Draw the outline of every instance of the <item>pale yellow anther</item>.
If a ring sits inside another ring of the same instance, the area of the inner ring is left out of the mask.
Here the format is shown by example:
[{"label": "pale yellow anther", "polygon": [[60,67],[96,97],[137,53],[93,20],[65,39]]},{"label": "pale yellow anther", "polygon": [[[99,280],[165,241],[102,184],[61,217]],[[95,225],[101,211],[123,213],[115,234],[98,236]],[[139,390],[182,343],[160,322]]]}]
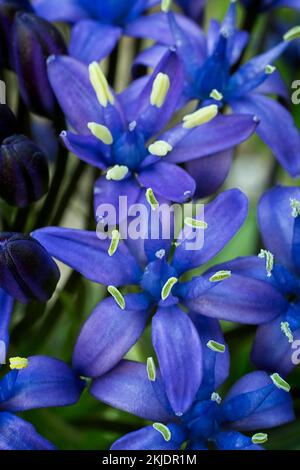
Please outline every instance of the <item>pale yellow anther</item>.
[{"label": "pale yellow anther", "polygon": [[162,72],[158,73],[153,83],[151,95],[150,97],[150,101],[151,105],[158,107],[156,108],[161,108],[165,102],[170,86],[170,80],[167,74],[161,73]]},{"label": "pale yellow anther", "polygon": [[222,101],[223,98],[223,94],[216,89],[213,89],[211,93],[210,92],[210,97],[216,100],[217,101]]},{"label": "pale yellow anther", "polygon": [[89,66],[89,75],[90,81],[94,89],[97,96],[99,102],[103,107],[107,107],[108,103],[114,105],[114,97],[110,91],[108,83],[106,78],[100,66],[97,62],[92,62]]},{"label": "pale yellow anther", "polygon": [[296,39],[300,37],[300,26],[296,26],[294,27],[285,33],[283,37],[284,41],[291,41]]},{"label": "pale yellow anther", "polygon": [[28,359],[20,357],[14,357],[9,359],[9,364],[11,369],[14,370],[14,369],[19,370],[26,368],[28,365]]},{"label": "pale yellow anther", "polygon": [[183,121],[183,127],[189,129],[202,125],[209,122],[215,118],[217,116],[218,112],[218,106],[214,104],[209,106],[200,109],[191,114],[184,116]]},{"label": "pale yellow anther", "polygon": [[89,122],[88,125],[87,125],[92,134],[102,142],[107,145],[111,145],[113,143],[113,139],[112,135],[110,131],[106,126],[93,122]]},{"label": "pale yellow anther", "polygon": [[173,148],[168,142],[161,140],[155,142],[148,147],[149,153],[156,156],[162,157],[166,156],[169,152],[173,150]]},{"label": "pale yellow anther", "polygon": [[172,6],[172,0],[162,0],[161,3],[161,10],[166,13],[170,11]]},{"label": "pale yellow anther", "polygon": [[109,169],[106,174],[106,179],[109,180],[119,181],[123,180],[128,173],[129,171],[127,166],[121,165],[115,165],[115,166]]}]

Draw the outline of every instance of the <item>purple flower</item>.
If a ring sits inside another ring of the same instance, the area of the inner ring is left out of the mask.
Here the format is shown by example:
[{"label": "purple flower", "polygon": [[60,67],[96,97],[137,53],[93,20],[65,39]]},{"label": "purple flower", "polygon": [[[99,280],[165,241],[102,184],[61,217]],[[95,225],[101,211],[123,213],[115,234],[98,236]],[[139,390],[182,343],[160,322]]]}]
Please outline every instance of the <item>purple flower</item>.
[{"label": "purple flower", "polygon": [[[189,249],[192,241],[201,229],[203,216],[186,222],[175,246],[170,239],[164,239],[161,234],[156,240],[150,236],[139,240],[128,239],[115,244],[115,240],[98,240],[96,233],[56,227],[37,230],[31,235],[36,239],[56,258],[78,271],[88,279],[105,285],[112,296],[107,298],[98,305],[83,327],[75,348],[73,362],[75,369],[82,375],[90,377],[98,377],[112,368],[136,342],[141,335],[151,314],[155,312],[152,322],[152,329],[159,354],[163,355],[175,344],[178,334],[186,344],[184,351],[192,357],[199,355],[199,342],[192,323],[188,316],[182,311],[182,307],[211,317],[244,323],[259,324],[269,321],[281,312],[285,303],[273,287],[254,279],[246,280],[229,272],[218,272],[212,268],[201,276],[194,277],[191,281],[185,282],[181,277],[187,272],[207,263],[222,249],[241,227],[247,214],[247,198],[236,188],[220,194],[212,203],[205,205],[205,222],[207,226],[204,233],[204,245],[200,248]],[[135,294],[123,295],[120,290],[125,286],[135,286]],[[249,292],[254,291],[258,294],[255,303],[249,296]],[[195,377],[199,377],[195,365]],[[220,295],[225,292],[224,297],[220,301]],[[192,360],[190,370],[194,368]]]},{"label": "purple flower", "polygon": [[[297,342],[300,338],[300,318],[299,285],[300,270],[299,255],[299,230],[300,189],[296,187],[288,187],[276,186],[264,194],[260,201],[258,209],[258,222],[266,250],[261,255],[266,259],[252,258],[241,258],[222,266],[222,269],[231,269],[243,279],[259,279],[264,280],[266,286],[271,284],[282,298],[282,308],[273,320],[258,328],[252,352],[252,360],[256,366],[271,372],[278,371],[284,376],[288,375],[296,365],[298,359]],[[249,295],[254,303],[257,299],[257,293],[254,289]]]},{"label": "purple flower", "polygon": [[[178,450],[185,443],[189,450],[203,450],[212,445],[219,450],[262,450],[261,444],[267,441],[267,433],[256,433],[250,438],[242,432],[260,431],[290,422],[294,419],[292,400],[289,394],[289,385],[277,375],[270,377],[267,373],[260,371],[246,375],[236,382],[223,401],[217,391],[221,384],[226,380],[229,370],[229,355],[218,321],[196,315],[194,319],[203,348],[203,361],[200,355],[195,359],[203,377],[200,387],[195,388],[195,377],[191,370],[189,357],[184,355],[185,348],[180,336],[164,356],[158,353],[159,370],[156,370],[152,357],[148,359],[147,365],[135,362],[124,360],[108,373],[93,381],[90,391],[100,401],[155,423],[124,436],[113,444],[112,450]],[[185,398],[185,407],[181,408],[183,397]],[[154,336],[154,348],[156,344]]]},{"label": "purple flower", "polygon": [[249,137],[255,129],[257,124],[251,116],[237,116],[217,117],[212,120],[217,110],[215,106],[206,109],[210,115],[208,117],[189,115],[184,122],[167,131],[163,131],[177,107],[181,95],[183,74],[179,59],[173,51],[167,51],[151,76],[136,82],[118,97],[112,92],[99,66],[95,63],[91,64],[88,71],[87,67],[74,59],[67,57],[52,57],[49,62],[49,78],[57,98],[72,128],[76,129],[78,134],[69,131],[63,132],[61,136],[68,149],[86,162],[103,170],[106,174],[95,183],[95,208],[102,204],[112,203],[118,208],[119,196],[127,196],[129,204],[134,204],[140,196],[143,188],[151,188],[157,197],[167,201],[184,202],[193,197],[196,188],[194,179],[177,164],[229,149]]},{"label": "purple flower", "polygon": [[60,360],[44,356],[33,356],[26,359],[17,357],[10,360],[11,371],[0,380],[0,450],[53,450],[54,446],[39,434],[31,424],[19,417],[15,413],[41,408],[64,406],[71,405],[77,402],[84,387],[84,382],[78,378],[69,366]]},{"label": "purple flower", "polygon": [[[291,43],[291,39],[299,37],[295,30],[291,30],[284,36],[284,40],[274,48],[248,61],[234,70],[248,42],[248,33],[236,29],[236,2],[232,2],[222,25],[213,20],[210,25],[207,40],[200,29],[197,38],[194,33],[189,35],[180,26],[171,12],[167,13],[173,35],[173,42],[177,48],[177,52],[183,64],[186,78],[185,93],[187,99],[197,99],[204,104],[215,103],[221,108],[226,104],[230,106],[235,113],[249,113],[257,116],[260,121],[256,131],[261,138],[270,148],[280,163],[293,177],[300,173],[300,135],[291,115],[282,105],[267,95],[272,94],[287,98],[287,93],[282,80],[273,63],[286,49]],[[163,52],[163,46],[156,46],[143,52],[138,61],[147,65],[156,63]]]}]

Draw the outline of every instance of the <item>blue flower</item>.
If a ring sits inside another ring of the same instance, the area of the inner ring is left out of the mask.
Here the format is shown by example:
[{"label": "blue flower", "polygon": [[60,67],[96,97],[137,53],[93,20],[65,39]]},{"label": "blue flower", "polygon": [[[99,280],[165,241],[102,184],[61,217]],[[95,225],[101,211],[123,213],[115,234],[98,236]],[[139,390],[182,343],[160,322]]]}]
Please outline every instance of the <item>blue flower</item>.
[{"label": "blue flower", "polygon": [[[150,235],[138,240],[128,239],[115,244],[110,239],[98,240],[96,233],[79,230],[52,227],[38,230],[32,234],[53,256],[78,271],[89,280],[105,285],[112,296],[107,298],[98,305],[83,327],[76,345],[73,359],[74,367],[82,376],[98,377],[112,368],[136,342],[144,330],[150,315],[154,313],[152,324],[153,338],[162,338],[156,341],[161,355],[176,342],[178,334],[186,344],[185,351],[193,357],[199,354],[199,342],[192,323],[183,310],[187,309],[212,317],[245,323],[258,324],[269,321],[281,312],[285,303],[273,287],[254,279],[245,280],[228,272],[222,274],[213,268],[187,282],[182,277],[185,273],[207,263],[223,248],[241,227],[247,214],[247,198],[236,188],[220,194],[212,203],[205,205],[205,230],[203,247],[190,249],[190,243],[201,228],[193,228],[201,225],[202,215],[198,218],[187,221],[175,246],[169,238],[164,239],[162,234],[155,240]],[[126,286],[131,286],[136,293],[123,295],[121,289]],[[255,303],[249,296],[249,292],[255,291],[257,295]],[[195,365],[195,377],[199,378]]]},{"label": "blue flower", "polygon": [[[179,26],[171,11],[168,15],[175,45],[184,67],[186,80],[185,93],[187,99],[197,99],[203,104],[215,103],[221,108],[226,105],[230,106],[235,113],[249,113],[257,116],[260,121],[256,131],[261,138],[270,148],[282,166],[294,177],[300,173],[300,134],[290,113],[282,105],[266,94],[271,94],[286,98],[287,92],[280,76],[273,64],[276,59],[282,54],[291,43],[292,38],[298,38],[299,29],[292,30],[285,35],[283,41],[272,49],[250,60],[242,65],[237,65],[248,41],[248,33],[236,29],[236,2],[231,2],[228,12],[222,24],[212,21],[206,38],[200,29],[197,38],[194,33],[189,35]],[[143,52],[138,62],[148,65],[156,63],[163,52],[162,46],[156,46]]]},{"label": "blue flower", "polygon": [[[159,369],[155,370],[152,358],[152,371],[145,364],[124,360],[111,371],[93,381],[90,391],[100,401],[155,423],[124,436],[112,445],[112,450],[178,450],[184,443],[189,450],[202,450],[213,447],[222,450],[262,450],[261,444],[267,441],[267,434],[259,432],[249,437],[243,433],[263,430],[287,423],[294,419],[292,400],[288,392],[290,387],[279,375],[270,376],[265,372],[260,371],[247,374],[235,383],[223,401],[216,391],[226,379],[229,371],[229,356],[219,324],[216,320],[195,315],[195,323],[203,348],[203,356],[199,355],[196,361],[203,378],[199,388],[195,389],[194,376],[190,369],[190,358],[184,354],[185,349],[180,337],[164,355],[158,355]],[[223,352],[217,352],[207,347],[213,342],[223,347]],[[185,404],[184,411],[181,404],[184,398]]]},{"label": "blue flower", "polygon": [[39,434],[31,424],[19,417],[15,413],[41,408],[72,405],[77,402],[84,387],[84,382],[78,378],[69,366],[60,360],[44,356],[32,356],[27,359],[21,358],[10,358],[11,371],[0,380],[0,450],[53,450],[54,446]]},{"label": "blue flower", "polygon": [[13,308],[13,302],[14,304],[13,298],[6,293],[3,289],[0,289],[0,309],[1,313],[0,318],[0,366],[6,362],[6,357],[9,344],[9,332],[10,320]]},{"label": "blue flower", "polygon": [[59,56],[49,60],[49,78],[60,105],[70,124],[79,134],[68,131],[62,133],[61,137],[67,148],[85,162],[101,169],[106,173],[95,184],[95,208],[102,204],[113,204],[118,208],[120,196],[127,196],[129,205],[137,202],[143,191],[151,188],[157,197],[167,201],[184,202],[193,197],[196,187],[194,179],[177,164],[230,149],[250,136],[257,126],[252,116],[215,116],[218,108],[214,106],[205,109],[202,115],[189,115],[184,122],[167,131],[163,131],[178,106],[182,91],[183,75],[179,59],[173,51],[167,51],[151,76],[136,82],[117,97],[109,87],[100,67],[94,62],[89,68],[72,58]]}]

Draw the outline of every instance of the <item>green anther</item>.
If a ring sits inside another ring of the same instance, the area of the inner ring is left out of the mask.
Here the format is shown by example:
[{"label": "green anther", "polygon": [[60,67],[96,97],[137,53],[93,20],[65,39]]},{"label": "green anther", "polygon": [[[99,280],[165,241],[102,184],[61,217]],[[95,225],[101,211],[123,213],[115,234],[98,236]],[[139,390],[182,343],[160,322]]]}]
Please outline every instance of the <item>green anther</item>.
[{"label": "green anther", "polygon": [[113,256],[117,250],[119,243],[120,239],[120,235],[119,231],[115,229],[115,230],[112,231],[112,236],[110,246],[108,250],[108,252],[109,256]]},{"label": "green anther", "polygon": [[148,357],[147,360],[147,371],[148,379],[153,382],[156,380],[156,369],[154,361],[152,357]]},{"label": "green anther", "polygon": [[216,352],[220,353],[224,353],[226,349],[226,347],[225,345],[213,340],[209,340],[206,345],[208,348]]},{"label": "green anther", "polygon": [[109,180],[119,181],[123,180],[128,173],[129,171],[127,166],[121,165],[115,165],[115,166],[109,169],[106,174],[106,179]]},{"label": "green anther", "polygon": [[281,330],[285,335],[288,339],[289,344],[290,343],[293,343],[294,339],[293,334],[290,328],[290,326],[288,322],[281,322]]},{"label": "green anther", "polygon": [[173,148],[168,142],[161,140],[155,142],[148,147],[149,153],[156,156],[162,157],[166,156],[169,152],[173,150]]},{"label": "green anther", "polygon": [[300,214],[300,201],[294,198],[290,198],[290,205],[292,209],[292,217],[297,218]]},{"label": "green anther", "polygon": [[259,253],[258,257],[262,259],[266,258],[266,267],[267,277],[271,277],[274,264],[274,257],[272,253],[270,251],[261,249],[260,253]]},{"label": "green anther", "polygon": [[268,434],[264,433],[257,433],[253,435],[251,439],[253,444],[263,444],[267,442],[268,440]]},{"label": "green anther", "polygon": [[186,225],[192,228],[201,229],[206,229],[208,228],[208,224],[206,222],[189,217],[186,217],[184,221],[185,225]]},{"label": "green anther", "polygon": [[166,13],[169,12],[172,6],[172,0],[162,0],[161,3],[161,10]]},{"label": "green anther", "polygon": [[183,127],[189,129],[191,129],[199,126],[209,122],[215,118],[217,116],[218,112],[218,106],[214,104],[207,106],[200,109],[191,114],[185,115],[183,118]]},{"label": "green anther", "polygon": [[283,379],[282,378],[278,373],[275,373],[270,376],[270,377],[276,387],[283,390],[287,392],[289,392],[291,388],[289,384]]},{"label": "green anther", "polygon": [[113,143],[113,139],[112,135],[110,131],[107,127],[97,123],[93,122],[89,122],[87,126],[93,135],[105,144],[107,145],[111,145]]},{"label": "green anther", "polygon": [[170,294],[173,287],[178,281],[179,280],[175,277],[172,277],[168,279],[168,280],[164,285],[161,292],[161,296],[162,300],[166,300]]},{"label": "green anther", "polygon": [[156,210],[159,206],[159,204],[156,198],[152,189],[153,188],[148,188],[146,192],[146,198],[152,209],[152,210]]},{"label": "green anther", "polygon": [[276,70],[276,67],[272,65],[268,64],[268,66],[267,64],[265,68],[265,72],[268,76],[269,75],[273,74]]},{"label": "green anther", "polygon": [[125,300],[122,294],[116,287],[112,286],[108,286],[107,290],[112,296],[115,300],[119,307],[123,310],[125,309],[126,305]]},{"label": "green anther", "polygon": [[220,270],[210,277],[209,280],[211,282],[217,282],[222,281],[231,277],[231,271],[229,270]]},{"label": "green anther", "polygon": [[9,359],[9,361],[10,369],[15,370],[20,370],[24,369],[28,367],[28,360],[27,358],[17,357],[13,357]]},{"label": "green anther", "polygon": [[163,73],[159,72],[155,78],[154,82],[153,83],[152,90],[150,98],[150,101],[151,105],[158,107],[156,108],[161,108],[164,104],[169,90],[170,88],[170,80],[168,75]]},{"label": "green anther", "polygon": [[210,92],[210,97],[216,100],[217,101],[222,101],[223,98],[223,94],[216,89],[213,89],[211,93]]},{"label": "green anther", "polygon": [[103,107],[107,107],[109,102],[112,106],[114,103],[114,97],[110,91],[108,83],[104,74],[100,66],[97,62],[94,62],[89,65],[89,75],[90,81],[92,85],[97,96],[99,102]]},{"label": "green anther", "polygon": [[215,392],[213,392],[211,396],[211,400],[217,403],[218,404],[219,404],[223,401],[222,400],[219,394]]},{"label": "green anther", "polygon": [[161,423],[154,423],[153,426],[153,428],[161,434],[166,442],[169,442],[171,439],[171,433],[168,427]]},{"label": "green anther", "polygon": [[300,26],[296,26],[294,27],[288,31],[287,31],[283,37],[284,41],[291,41],[300,37]]}]

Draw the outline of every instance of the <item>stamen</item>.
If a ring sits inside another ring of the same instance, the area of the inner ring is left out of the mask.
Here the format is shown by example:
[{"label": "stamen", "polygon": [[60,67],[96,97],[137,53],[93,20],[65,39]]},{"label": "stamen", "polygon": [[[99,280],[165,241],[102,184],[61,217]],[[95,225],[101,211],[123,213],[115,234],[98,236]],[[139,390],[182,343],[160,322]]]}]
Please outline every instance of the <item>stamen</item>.
[{"label": "stamen", "polygon": [[216,100],[217,101],[222,101],[223,98],[223,94],[216,89],[213,89],[211,93],[210,92],[210,97]]},{"label": "stamen", "polygon": [[291,212],[292,217],[297,218],[300,214],[300,201],[294,198],[290,198],[290,205],[292,209],[292,214]]},{"label": "stamen", "polygon": [[156,198],[152,189],[153,188],[148,188],[146,191],[146,198],[152,209],[152,210],[156,210],[159,205],[159,204]]},{"label": "stamen", "polygon": [[109,256],[113,256],[117,250],[119,244],[120,238],[120,234],[118,230],[113,230],[112,232],[112,236],[110,246],[108,250],[108,252]]},{"label": "stamen", "polygon": [[266,265],[267,277],[271,277],[274,264],[274,257],[272,253],[270,251],[261,249],[260,253],[259,253],[258,257],[262,259],[266,258]]},{"label": "stamen", "polygon": [[164,105],[166,98],[168,92],[170,87],[170,81],[169,76],[165,74],[160,72],[156,77],[153,83],[152,92],[151,91],[150,101],[151,105],[158,107],[156,108],[160,108]]},{"label": "stamen", "polygon": [[20,357],[14,357],[9,359],[10,368],[13,370],[20,370],[26,368],[28,365],[28,359]]},{"label": "stamen", "polygon": [[121,165],[115,165],[115,166],[109,169],[106,174],[106,179],[109,180],[119,181],[124,179],[127,174],[128,174],[129,170],[127,166]]},{"label": "stamen", "polygon": [[257,433],[253,435],[251,439],[253,444],[263,444],[267,442],[268,440],[268,434],[264,433]]},{"label": "stamen", "polygon": [[272,65],[268,65],[270,64],[266,65],[265,69],[265,73],[268,75],[269,75],[273,74],[276,70],[276,67]]},{"label": "stamen", "polygon": [[289,384],[283,379],[281,377],[278,373],[275,373],[270,376],[270,377],[276,387],[283,390],[287,392],[289,392],[291,388]]},{"label": "stamen", "polygon": [[161,3],[161,10],[166,13],[168,13],[170,10],[172,6],[172,0],[162,0]]},{"label": "stamen", "polygon": [[288,339],[289,344],[290,343],[293,343],[294,339],[293,334],[290,328],[290,326],[288,322],[281,322],[281,330],[285,335]]},{"label": "stamen", "polygon": [[208,224],[204,221],[198,220],[190,217],[186,217],[184,220],[185,225],[192,227],[190,228],[202,229],[204,230],[208,228]]},{"label": "stamen", "polygon": [[110,131],[107,127],[97,123],[93,122],[88,122],[87,126],[93,135],[105,144],[107,145],[111,145],[113,143],[113,139],[112,135]]},{"label": "stamen", "polygon": [[218,393],[214,392],[213,392],[211,396],[211,400],[217,402],[215,403],[220,404],[222,401],[222,399]]},{"label": "stamen", "polygon": [[103,107],[107,107],[109,102],[112,106],[114,103],[114,97],[110,91],[108,83],[106,78],[100,66],[97,62],[92,62],[89,66],[89,75],[90,81],[94,89],[97,96],[99,102]]},{"label": "stamen", "polygon": [[153,428],[161,434],[166,442],[170,441],[171,439],[171,433],[168,427],[161,423],[154,423],[153,426]]},{"label": "stamen", "polygon": [[167,252],[163,249],[156,251],[155,256],[159,259],[163,259],[165,257],[166,253]]},{"label": "stamen", "polygon": [[161,140],[155,142],[148,147],[149,153],[153,155],[163,157],[173,150],[173,148],[168,142]]},{"label": "stamen", "polygon": [[191,114],[187,115],[183,117],[183,127],[189,129],[191,129],[199,126],[209,122],[215,118],[217,116],[218,112],[218,106],[214,104],[213,105],[207,106],[200,109]]},{"label": "stamen", "polygon": [[209,280],[211,282],[217,282],[222,281],[231,277],[231,271],[229,270],[220,270],[210,277]]},{"label": "stamen", "polygon": [[130,122],[128,127],[130,132],[133,132],[135,129],[137,125],[137,122],[135,121],[131,121],[133,122]]},{"label": "stamen", "polygon": [[112,286],[108,286],[107,290],[112,296],[115,300],[119,307],[123,310],[125,309],[126,305],[125,300],[122,294],[116,287]]},{"label": "stamen", "polygon": [[179,280],[175,277],[170,277],[164,285],[161,292],[161,296],[162,300],[166,300],[169,296],[173,287],[178,281]]},{"label": "stamen", "polygon": [[209,340],[206,345],[208,348],[216,352],[220,353],[224,353],[226,349],[226,347],[225,345],[213,340]]},{"label": "stamen", "polygon": [[287,31],[283,37],[284,41],[291,41],[300,37],[300,26],[296,26],[294,27],[288,31]]},{"label": "stamen", "polygon": [[156,369],[154,361],[152,357],[148,357],[147,360],[147,373],[149,381],[150,381],[154,382],[156,379]]}]

